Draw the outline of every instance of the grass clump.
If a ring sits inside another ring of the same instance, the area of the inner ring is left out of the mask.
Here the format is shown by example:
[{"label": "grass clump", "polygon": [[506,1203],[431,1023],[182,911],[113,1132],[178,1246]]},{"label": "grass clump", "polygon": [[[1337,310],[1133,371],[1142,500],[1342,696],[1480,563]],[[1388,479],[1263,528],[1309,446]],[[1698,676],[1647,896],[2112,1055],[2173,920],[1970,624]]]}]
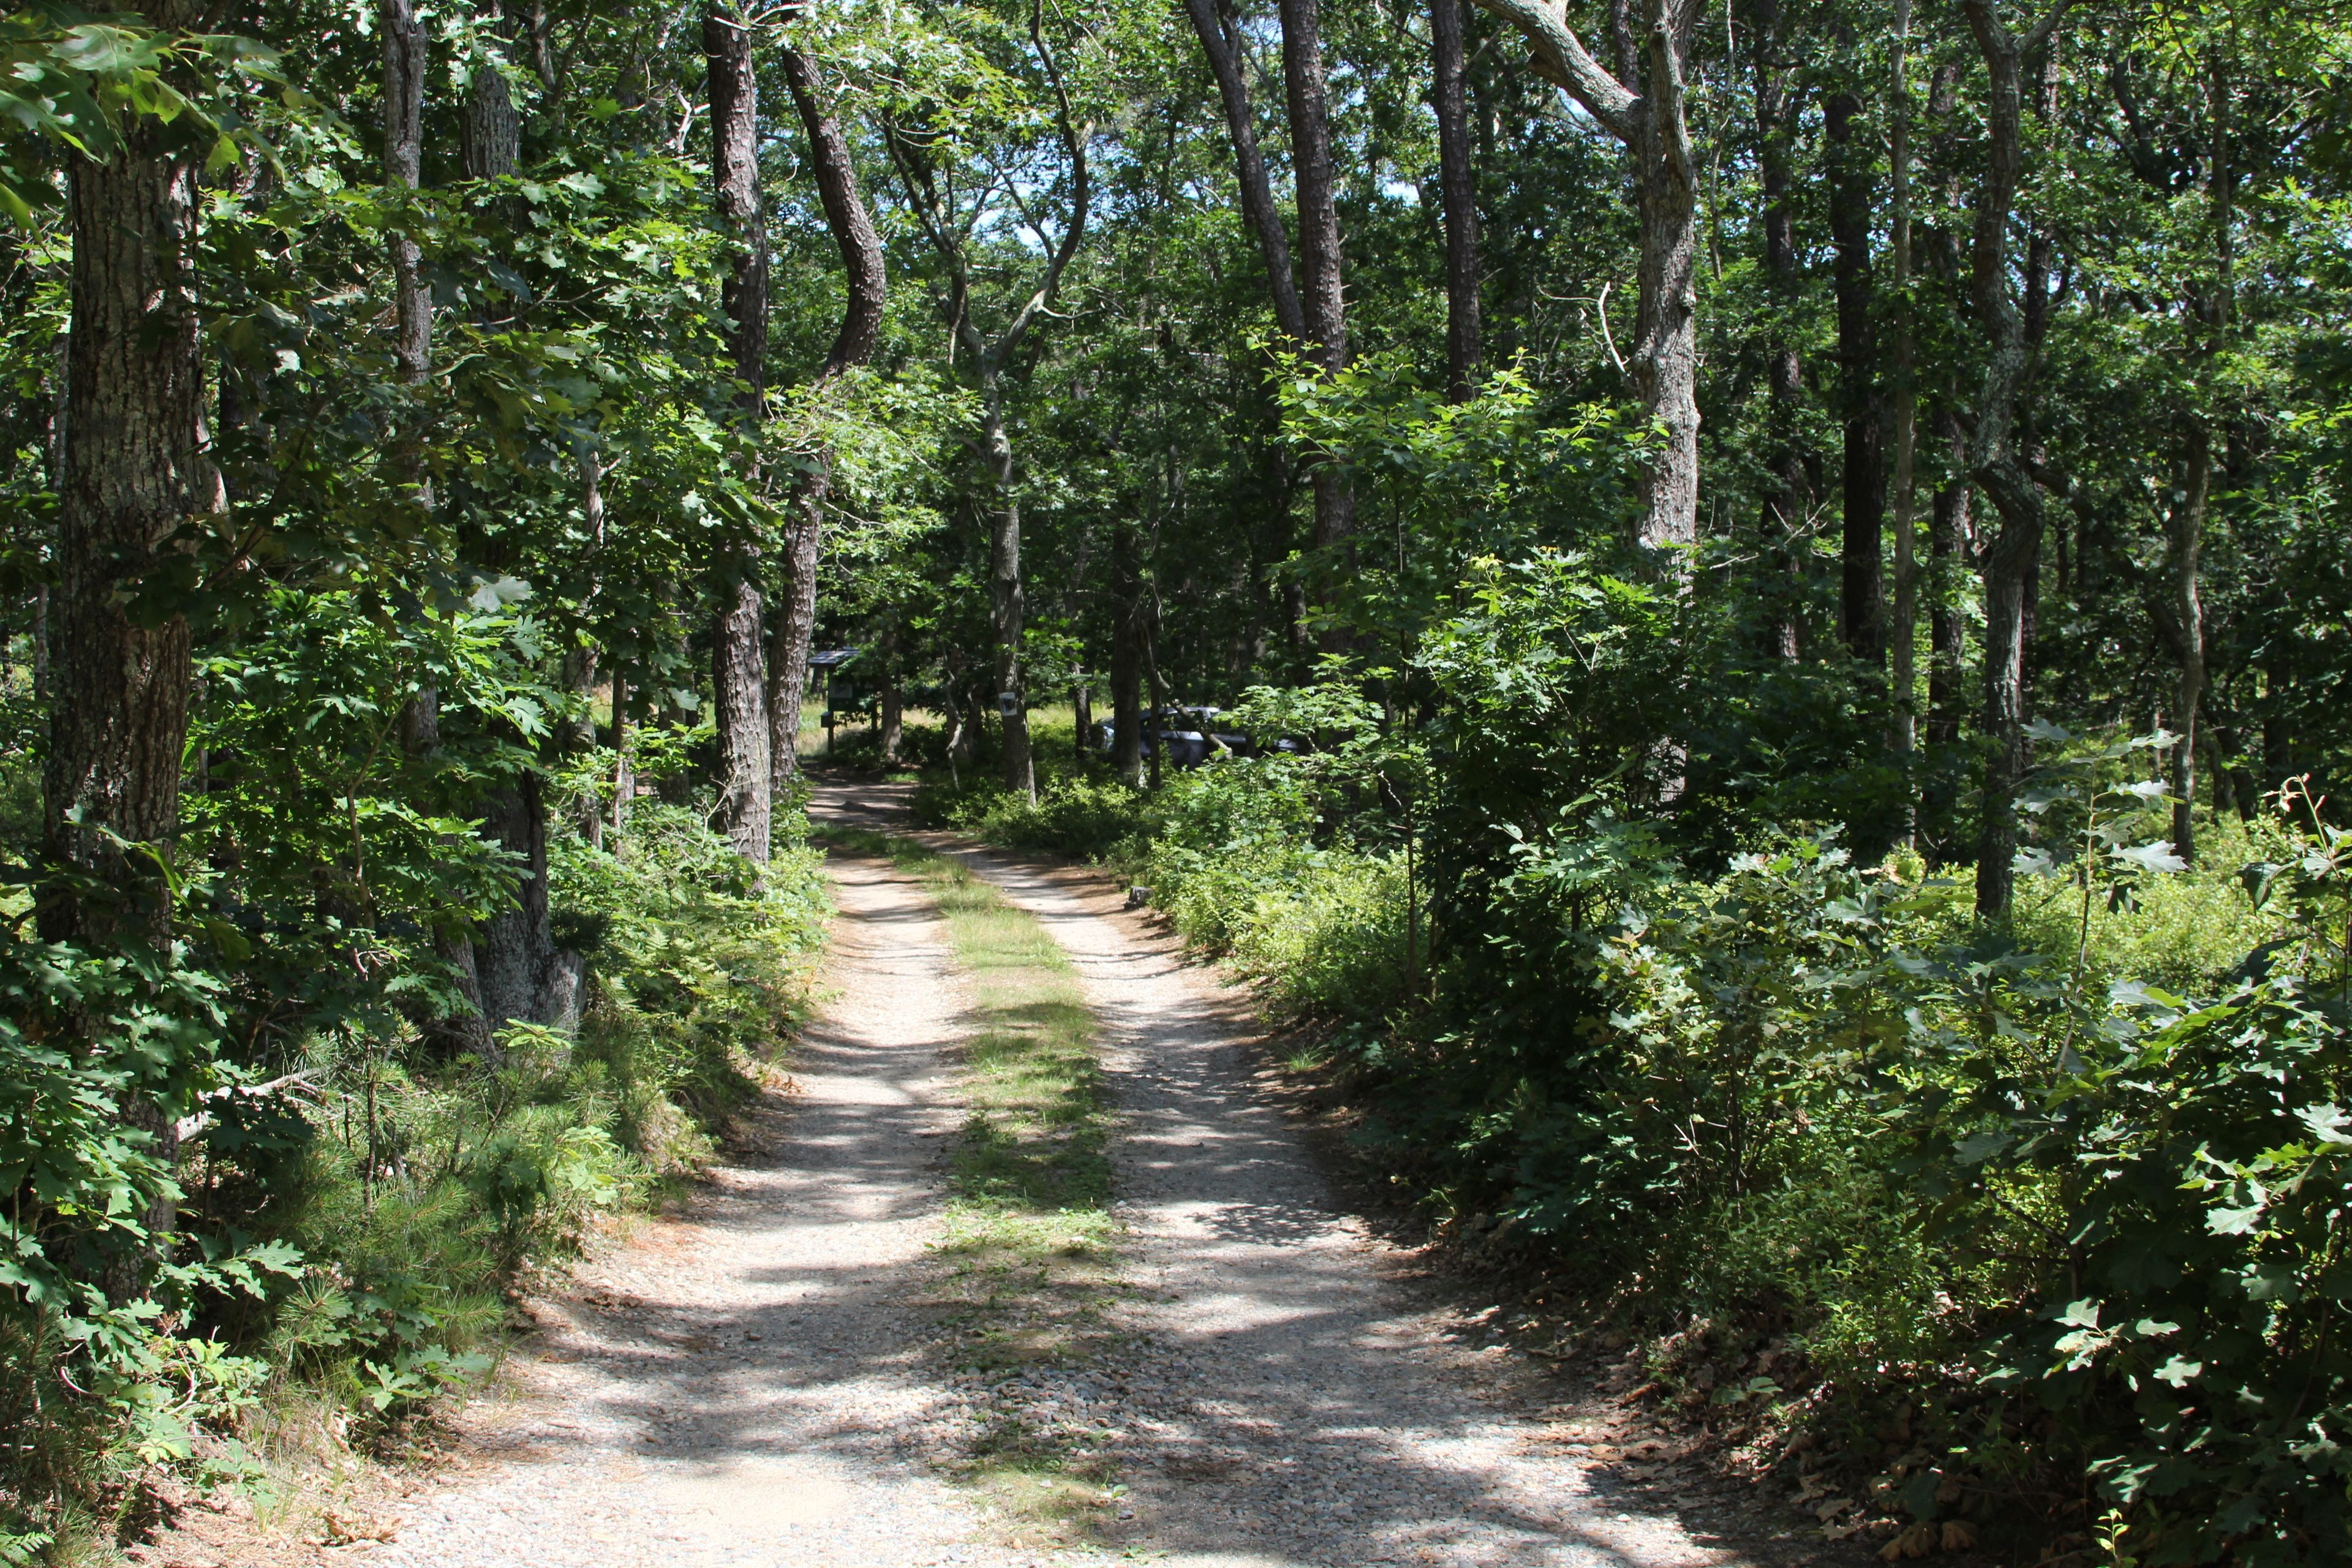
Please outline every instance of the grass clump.
[{"label": "grass clump", "polygon": [[[1087,1363],[1111,1338],[1102,1310],[1119,1288],[1108,1144],[1112,1116],[1097,1057],[1095,1026],[1071,962],[1043,927],[957,859],[905,838],[827,826],[820,837],[842,849],[884,857],[925,889],[940,909],[954,958],[972,981],[972,1006],[961,1052],[968,1114],[949,1162],[950,1203],[936,1251],[948,1267],[959,1369],[991,1382]],[[1084,1434],[995,1408],[965,1457],[964,1479],[985,1489],[1009,1516],[1051,1533],[1085,1532],[1115,1498],[1115,1479],[1105,1462],[1084,1452]]]}]

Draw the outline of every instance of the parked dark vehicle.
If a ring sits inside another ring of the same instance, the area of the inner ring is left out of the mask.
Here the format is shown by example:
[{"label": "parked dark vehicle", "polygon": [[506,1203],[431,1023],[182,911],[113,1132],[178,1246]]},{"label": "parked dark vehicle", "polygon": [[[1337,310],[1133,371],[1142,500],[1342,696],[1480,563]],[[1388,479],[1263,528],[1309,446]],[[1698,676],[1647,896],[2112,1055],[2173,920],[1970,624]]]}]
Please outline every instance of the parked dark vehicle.
[{"label": "parked dark vehicle", "polygon": [[[1193,767],[1218,754],[1252,755],[1258,748],[1247,734],[1218,724],[1226,710],[1213,707],[1173,707],[1147,712],[1143,717],[1143,754],[1149,758],[1157,747],[1165,745],[1164,763],[1179,767]],[[1095,748],[1108,755],[1115,748],[1115,721],[1106,719],[1095,726]]]}]

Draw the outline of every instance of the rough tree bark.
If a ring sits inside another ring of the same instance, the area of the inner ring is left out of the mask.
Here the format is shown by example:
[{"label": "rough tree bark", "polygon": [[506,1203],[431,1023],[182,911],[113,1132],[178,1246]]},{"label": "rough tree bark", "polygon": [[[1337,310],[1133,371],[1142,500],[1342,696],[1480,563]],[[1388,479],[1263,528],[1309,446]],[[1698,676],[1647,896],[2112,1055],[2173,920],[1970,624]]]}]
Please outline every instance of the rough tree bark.
[{"label": "rough tree bark", "polygon": [[1647,0],[1643,34],[1635,37],[1629,10],[1620,7],[1618,76],[1601,68],[1570,26],[1561,0],[1477,0],[1484,7],[1516,26],[1530,44],[1536,71],[1571,93],[1591,116],[1629,148],[1639,196],[1641,247],[1636,343],[1632,367],[1637,390],[1665,437],[1652,472],[1642,541],[1654,548],[1687,544],[1696,538],[1698,416],[1695,399],[1696,355],[1695,272],[1697,253],[1696,181],[1687,122],[1683,64],[1701,8],[1692,0]]},{"label": "rough tree bark", "polygon": [[1433,104],[1439,132],[1440,183],[1445,222],[1449,395],[1456,402],[1469,399],[1482,357],[1479,244],[1475,170],[1466,111],[1463,0],[1431,0],[1433,83]]},{"label": "rough tree bark", "polygon": [[[412,0],[383,0],[378,19],[383,35],[384,111],[383,162],[386,185],[414,193],[421,182],[425,81],[429,65],[428,36]],[[394,349],[397,378],[405,386],[423,384],[428,374],[432,315],[430,292],[421,275],[421,254],[415,240],[404,230],[393,233],[388,245],[394,274],[395,326]],[[401,476],[411,486],[424,486],[425,479],[415,471]],[[430,508],[430,489],[418,495],[419,505]]]},{"label": "rough tree bark", "polygon": [[[191,638],[184,617],[133,616],[128,602],[167,537],[192,517],[218,510],[224,499],[207,448],[193,250],[198,215],[193,162],[167,149],[160,125],[134,121],[112,159],[74,161],[68,170],[67,214],[73,242],[68,279],[71,316],[56,554],[57,579],[48,605],[49,749],[43,773],[45,851],[52,866],[89,879],[87,893],[58,878],[39,896],[36,923],[45,940],[167,942],[171,915],[167,881],[143,855],[121,852],[118,842],[153,846],[167,858],[176,831],[191,686]],[[178,1160],[174,1109],[135,1080],[121,1100],[121,1119],[167,1166]],[[157,1252],[176,1223],[176,1205],[159,1197],[142,1217]],[[104,1281],[119,1300],[141,1288],[142,1260],[126,1256]],[[192,25],[194,6],[170,4],[150,13],[165,28]]]},{"label": "rough tree bark", "polygon": [[2044,17],[2023,33],[2012,32],[1996,12],[1996,0],[1962,0],[1962,8],[1988,70],[1985,162],[1975,208],[1970,271],[1974,310],[1990,349],[1970,443],[1970,469],[2000,519],[2000,529],[1979,553],[1985,580],[1984,731],[1990,747],[1983,774],[1982,814],[1977,845],[1977,912],[1985,919],[2006,918],[2012,901],[2018,830],[2015,800],[2025,769],[2024,680],[2030,591],[2043,526],[2042,500],[2020,434],[2022,397],[2033,365],[2025,321],[2010,290],[2010,223],[2023,167],[2022,62],[2049,42],[2072,0],[2053,0]]},{"label": "rough tree bark", "polygon": [[[1328,85],[1321,47],[1318,0],[1279,0],[1286,93],[1289,121],[1302,282],[1301,301],[1310,360],[1328,374],[1343,370],[1349,362],[1340,237],[1328,118]],[[1313,471],[1318,546],[1338,544],[1354,532],[1354,494],[1344,476],[1324,464]]]},{"label": "rough tree bark", "polygon": [[520,773],[513,787],[497,792],[487,804],[485,826],[502,847],[523,862],[514,905],[486,921],[478,935],[478,979],[484,1013],[492,1029],[518,1020],[555,1023],[559,1009],[551,1004],[551,984],[557,959],[551,934],[547,852],[547,813],[542,775],[534,768]]},{"label": "rough tree bark", "polygon": [[[788,42],[782,51],[783,74],[810,143],[811,161],[827,225],[842,256],[846,278],[846,299],[841,327],[817,378],[821,384],[869,361],[879,334],[887,296],[882,242],[859,192],[848,143],[812,63]],[[796,478],[787,514],[779,608],[770,642],[768,710],[771,720],[771,776],[777,785],[797,775],[797,732],[815,617],[816,584],[824,506],[832,488],[826,454],[818,454],[812,466]],[[787,7],[788,19],[801,7]]]},{"label": "rough tree bark", "polygon": [[487,61],[477,62],[460,115],[461,160],[468,177],[478,179],[499,178],[512,175],[520,163],[521,120],[505,74]]},{"label": "rough tree bark", "polygon": [[[750,438],[763,420],[770,282],[769,259],[757,166],[757,87],[750,31],[732,5],[713,0],[703,12],[703,42],[708,71],[715,205],[735,251],[721,291],[727,339],[740,385],[739,416]],[[725,547],[713,565],[713,676],[719,775],[718,826],[739,854],[761,865],[770,858],[772,731],[767,710],[762,642],[762,604],[756,578],[757,554],[747,541]]]}]

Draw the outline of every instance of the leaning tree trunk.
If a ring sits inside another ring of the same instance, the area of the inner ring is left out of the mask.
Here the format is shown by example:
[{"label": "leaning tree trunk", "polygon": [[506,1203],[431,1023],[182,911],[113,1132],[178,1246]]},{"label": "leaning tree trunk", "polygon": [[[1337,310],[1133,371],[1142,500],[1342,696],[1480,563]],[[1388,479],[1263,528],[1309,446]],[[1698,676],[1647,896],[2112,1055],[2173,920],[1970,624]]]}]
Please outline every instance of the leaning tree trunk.
[{"label": "leaning tree trunk", "polygon": [[1439,132],[1440,184],[1445,219],[1449,395],[1456,402],[1469,399],[1483,352],[1475,180],[1466,109],[1463,0],[1431,0],[1433,81],[1433,104]]},{"label": "leaning tree trunk", "polygon": [[1237,181],[1244,216],[1258,237],[1268,277],[1270,297],[1277,325],[1286,337],[1303,343],[1309,334],[1293,272],[1289,241],[1275,200],[1258,141],[1247,87],[1240,70],[1238,48],[1213,0],[1186,0],[1186,8],[1216,78],[1235,155]]},{"label": "leaning tree trunk", "polygon": [[[82,888],[58,877],[39,897],[36,924],[47,941],[167,942],[172,915],[168,881],[140,845],[168,859],[175,833],[191,689],[191,636],[182,616],[134,614],[131,605],[164,541],[186,521],[221,506],[220,480],[206,454],[199,324],[194,296],[194,244],[198,214],[193,163],[167,151],[160,128],[141,122],[111,160],[74,162],[68,173],[67,211],[73,240],[68,279],[71,314],[54,588],[47,611],[49,738],[43,775],[45,848],[52,866],[89,879]],[[122,1121],[166,1167],[177,1163],[176,1109],[135,1055],[121,1063],[133,1074],[120,1103]],[[131,1255],[107,1269],[106,1287],[120,1300],[141,1289],[144,1260]],[[177,1222],[173,1201],[158,1196],[142,1217],[157,1251]],[[111,1051],[120,1042],[90,1039],[84,1048]]]},{"label": "leaning tree trunk", "polygon": [[[809,59],[789,45],[782,51],[783,74],[810,143],[812,165],[829,229],[843,258],[847,290],[844,318],[818,379],[823,383],[869,361],[878,338],[887,296],[883,245],[860,193],[847,141]],[[787,518],[780,611],[769,649],[772,778],[779,785],[797,773],[797,735],[815,617],[816,584],[824,507],[831,485],[828,461],[822,456],[798,477]]]},{"label": "leaning tree trunk", "polygon": [[1568,23],[1566,10],[1549,0],[1477,0],[1484,7],[1515,25],[1532,47],[1537,73],[1570,91],[1597,121],[1628,146],[1639,197],[1641,247],[1638,326],[1633,371],[1636,387],[1665,437],[1653,468],[1642,539],[1654,549],[1687,544],[1696,538],[1698,416],[1695,396],[1696,357],[1695,268],[1697,253],[1696,168],[1688,132],[1684,71],[1687,28],[1699,15],[1695,6],[1671,16],[1664,0],[1650,0],[1645,11],[1646,41],[1636,47],[1626,0],[1612,8],[1621,79],[1601,68]]},{"label": "leaning tree trunk", "polygon": [[797,739],[801,724],[815,620],[817,575],[822,548],[822,507],[829,483],[822,474],[805,473],[794,479],[794,490],[785,513],[779,563],[779,592],[770,617],[765,706],[767,718],[772,804],[799,774]]},{"label": "leaning tree trunk", "polygon": [[[712,165],[716,206],[735,252],[721,290],[727,338],[740,386],[739,415],[749,437],[764,417],[764,379],[769,313],[770,271],[757,163],[757,85],[749,28],[727,0],[715,0],[704,10],[703,29],[714,153]],[[748,543],[738,542],[723,548],[713,570],[713,677],[720,778],[717,824],[738,853],[761,865],[769,858],[772,825],[772,732],[766,701],[761,599],[756,581],[756,554]]]}]

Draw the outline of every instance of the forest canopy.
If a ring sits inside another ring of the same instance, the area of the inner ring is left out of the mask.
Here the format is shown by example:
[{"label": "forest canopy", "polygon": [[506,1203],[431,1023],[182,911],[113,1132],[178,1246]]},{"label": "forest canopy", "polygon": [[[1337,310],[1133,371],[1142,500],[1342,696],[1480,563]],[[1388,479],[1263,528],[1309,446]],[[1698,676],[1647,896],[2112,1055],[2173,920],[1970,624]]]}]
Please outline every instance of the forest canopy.
[{"label": "forest canopy", "polygon": [[1919,1529],[1964,1516],[2122,1563],[2340,1561],[2347,1530],[2347,978],[2346,458],[2352,436],[2352,13],[2238,0],[1490,0],[725,3],[159,0],[135,12],[24,5],[0,18],[0,730],[1,1426],[31,1434],[0,1466],[0,1562],[38,1561],[148,1467],[235,1474],[290,1387],[391,1426],[479,1369],[520,1273],[574,1245],[586,1215],[692,1173],[782,1045],[824,926],[803,795],[810,767],[915,771],[931,821],[1132,873],[1189,940],[1240,967],[1364,1121],[1360,1153],[1444,1225],[1488,1226],[1601,1304],[1749,1377],[1687,1385],[1725,1430],[1936,1446],[1888,1472]]}]

